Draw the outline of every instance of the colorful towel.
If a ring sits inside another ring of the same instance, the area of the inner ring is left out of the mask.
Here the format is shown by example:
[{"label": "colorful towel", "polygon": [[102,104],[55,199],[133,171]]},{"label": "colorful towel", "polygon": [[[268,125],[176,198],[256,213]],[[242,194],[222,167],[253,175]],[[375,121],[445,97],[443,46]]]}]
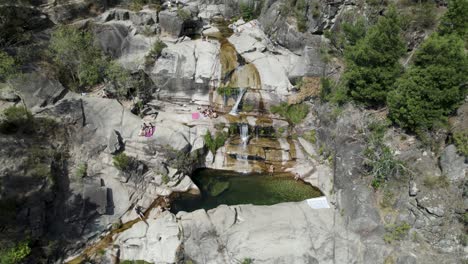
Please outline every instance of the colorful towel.
[{"label": "colorful towel", "polygon": [[194,113],[192,113],[192,120],[198,120],[200,117],[200,113],[196,112]]},{"label": "colorful towel", "polygon": [[152,137],[154,133],[155,129],[154,125],[153,127],[147,128],[145,132],[145,137]]}]

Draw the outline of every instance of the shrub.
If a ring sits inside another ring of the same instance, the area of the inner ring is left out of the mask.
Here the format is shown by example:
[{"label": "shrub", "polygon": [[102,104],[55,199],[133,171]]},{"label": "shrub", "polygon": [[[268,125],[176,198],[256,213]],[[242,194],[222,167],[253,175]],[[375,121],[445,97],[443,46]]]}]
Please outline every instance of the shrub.
[{"label": "shrub", "polygon": [[149,53],[145,58],[145,64],[148,65],[154,64],[155,61],[161,56],[162,52],[163,49],[167,47],[167,46],[163,41],[159,40],[157,40],[153,45],[153,46]]},{"label": "shrub", "polygon": [[453,139],[459,153],[460,153],[466,157],[468,157],[468,133],[467,131],[464,131],[460,132],[455,132],[453,135]]},{"label": "shrub", "polygon": [[101,51],[94,46],[92,33],[86,31],[82,31],[71,26],[59,26],[52,34],[49,46],[51,56],[55,64],[58,68],[59,78],[61,82],[74,89],[96,85],[103,80],[104,75],[104,71],[107,66],[107,62]]},{"label": "shrub", "polygon": [[181,19],[185,21],[185,20],[189,20],[191,17],[191,12],[189,10],[181,8],[178,8],[177,10],[177,14]]},{"label": "shrub", "polygon": [[390,148],[383,143],[385,132],[388,126],[388,122],[374,122],[369,124],[368,126],[371,131],[367,141],[367,147],[364,151],[364,164],[366,167],[369,174],[373,176],[373,179],[371,184],[374,189],[378,189],[386,181],[391,177],[397,176],[403,174],[406,170],[403,162],[395,158],[392,153]]},{"label": "shrub", "polygon": [[304,139],[308,140],[310,143],[315,144],[317,140],[316,137],[316,132],[315,130],[311,130],[308,132],[304,133],[303,138],[304,136]]},{"label": "shrub", "polygon": [[169,166],[177,169],[181,172],[187,174],[191,174],[194,168],[198,165],[200,157],[199,156],[199,152],[195,151],[191,152],[187,150],[175,150],[170,146],[166,146],[167,154],[167,161]]},{"label": "shrub", "polygon": [[4,249],[0,251],[0,263],[3,264],[14,264],[22,262],[31,252],[31,248],[29,246],[29,242],[27,241],[23,241],[18,244],[14,247],[8,249]]},{"label": "shrub", "polygon": [[454,33],[456,34],[464,40],[467,41],[468,35],[468,21],[466,18],[466,14],[468,14],[468,1],[464,0],[451,0],[448,5],[448,9],[442,18],[439,27],[439,31],[441,35],[446,35]]},{"label": "shrub", "polygon": [[126,171],[130,167],[132,159],[123,152],[121,152],[113,157],[113,165],[118,169],[122,171]]},{"label": "shrub", "polygon": [[32,115],[25,107],[21,106],[12,106],[5,109],[2,114],[3,118],[0,124],[0,132],[7,134],[11,133],[15,133],[22,129],[26,132],[33,132],[34,121]]},{"label": "shrub", "polygon": [[276,106],[271,106],[271,112],[275,114],[278,114],[283,117],[287,119],[290,123],[295,124],[299,124],[307,115],[309,111],[309,109],[307,105],[303,103],[291,105],[288,104],[283,102],[284,103],[280,103],[280,105]]},{"label": "shrub", "polygon": [[216,90],[219,95],[231,96],[232,95],[237,94],[239,93],[239,89],[238,87],[234,87],[226,86],[224,87],[218,87]]},{"label": "shrub", "polygon": [[408,223],[404,222],[400,223],[402,224],[396,225],[394,224],[385,226],[386,232],[383,239],[386,243],[391,243],[396,240],[401,240],[405,238],[407,236],[408,232],[411,228],[411,227]]},{"label": "shrub", "polygon": [[239,263],[244,264],[252,264],[254,263],[254,259],[250,258],[245,258]]},{"label": "shrub", "polygon": [[83,178],[87,176],[87,171],[88,167],[87,163],[83,163],[79,164],[76,170],[75,174],[77,178]]},{"label": "shrub", "polygon": [[7,53],[0,50],[0,82],[3,82],[12,77],[17,71],[17,66],[14,58],[7,54]]},{"label": "shrub", "polygon": [[463,41],[455,35],[443,36],[434,34],[424,42],[414,56],[414,63],[406,72],[402,77],[398,79],[395,85],[395,90],[390,93],[388,97],[389,115],[390,119],[401,127],[414,131],[430,129],[436,124],[441,122],[445,123],[448,115],[452,113],[462,102],[467,92],[464,86],[468,79],[468,59],[465,53]]},{"label": "shrub", "polygon": [[133,80],[130,71],[126,69],[121,66],[116,62],[110,62],[107,67],[105,72],[106,80],[110,83],[115,87],[116,92],[115,96],[118,98],[125,98],[128,94],[128,88],[136,86],[136,84]]},{"label": "shrub", "polygon": [[259,15],[262,7],[263,1],[258,2],[250,3],[243,1],[239,1],[239,8],[241,16],[245,21],[249,21],[257,18]]},{"label": "shrub", "polygon": [[170,179],[168,175],[167,174],[163,174],[162,177],[162,182],[165,184],[169,183]]},{"label": "shrub", "polygon": [[228,135],[224,132],[216,132],[214,138],[208,130],[204,137],[205,144],[209,150],[210,150],[213,155],[217,155],[216,154],[217,149],[223,146],[224,146],[226,140]]},{"label": "shrub", "polygon": [[353,99],[366,105],[381,105],[385,103],[388,91],[392,89],[395,81],[402,71],[402,67],[399,63],[399,59],[405,52],[405,44],[401,36],[401,29],[398,14],[393,6],[386,12],[385,16],[380,17],[376,25],[370,28],[367,34],[353,45],[347,46],[345,49],[346,68],[344,76],[349,89],[349,94]]}]

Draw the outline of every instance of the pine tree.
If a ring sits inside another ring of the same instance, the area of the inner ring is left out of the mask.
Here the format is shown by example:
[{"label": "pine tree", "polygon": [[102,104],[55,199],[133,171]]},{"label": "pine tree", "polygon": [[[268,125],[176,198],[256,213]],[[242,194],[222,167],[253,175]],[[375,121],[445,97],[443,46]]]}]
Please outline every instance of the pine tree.
[{"label": "pine tree", "polygon": [[403,127],[413,131],[423,130],[432,128],[438,122],[442,121],[460,105],[467,93],[468,71],[468,61],[464,49],[464,44],[460,37],[456,35],[441,36],[438,34],[434,34],[422,44],[419,51],[415,55],[413,64],[401,78],[399,78],[395,85],[396,89],[389,94],[388,100],[388,104],[390,111],[390,117],[394,122]]},{"label": "pine tree", "polygon": [[356,45],[348,47],[345,51],[345,57],[347,65],[345,76],[349,89],[349,95],[354,99],[367,105],[381,105],[385,102],[388,91],[392,88],[395,81],[402,71],[402,67],[398,60],[405,52],[405,44],[401,36],[401,30],[399,18],[395,8],[391,7],[385,15],[378,20],[377,24],[370,28],[365,37],[357,41]]}]

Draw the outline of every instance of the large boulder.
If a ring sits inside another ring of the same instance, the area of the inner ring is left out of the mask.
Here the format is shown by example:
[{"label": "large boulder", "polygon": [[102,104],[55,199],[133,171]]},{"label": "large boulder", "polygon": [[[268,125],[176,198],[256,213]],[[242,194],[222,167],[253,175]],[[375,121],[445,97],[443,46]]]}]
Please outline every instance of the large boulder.
[{"label": "large boulder", "polygon": [[159,13],[159,21],[162,31],[171,35],[175,37],[179,37],[182,33],[183,32],[184,20],[180,17],[178,16],[177,12],[168,10],[164,10],[160,12]]},{"label": "large boulder", "polygon": [[203,104],[209,104],[209,87],[210,81],[219,79],[220,73],[220,69],[218,57],[219,51],[219,44],[216,42],[206,42],[199,39],[194,41],[185,41],[169,46],[163,50],[162,55],[156,62],[150,74],[151,78],[157,87],[161,89],[159,93],[159,98],[171,98],[176,101],[188,101],[193,100],[198,101]]},{"label": "large boulder", "polygon": [[457,148],[453,145],[448,145],[444,150],[440,158],[440,166],[442,170],[442,174],[448,177],[450,180],[455,181],[465,179],[466,171],[468,166],[465,162],[465,158],[457,153]]},{"label": "large boulder", "polygon": [[48,105],[54,104],[66,94],[67,90],[56,80],[50,79],[42,74],[35,72],[36,73],[26,74],[12,81],[12,86],[21,96],[27,108],[34,112],[40,110]]},{"label": "large boulder", "polygon": [[352,233],[343,232],[341,223],[339,219],[334,220],[332,209],[312,210],[305,201],[297,203],[288,203],[269,206],[260,206],[244,205],[228,207],[222,206],[207,212],[203,210],[198,210],[191,213],[178,213],[183,231],[184,248],[186,257],[196,262],[209,263],[226,263],[226,259],[236,259],[241,261],[248,258],[253,259],[257,263],[352,263],[358,260],[358,250],[360,243]]}]

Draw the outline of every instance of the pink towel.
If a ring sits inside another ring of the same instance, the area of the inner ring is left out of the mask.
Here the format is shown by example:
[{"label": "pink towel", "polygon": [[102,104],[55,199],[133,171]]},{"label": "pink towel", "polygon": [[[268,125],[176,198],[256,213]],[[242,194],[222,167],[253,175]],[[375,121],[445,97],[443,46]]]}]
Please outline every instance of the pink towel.
[{"label": "pink towel", "polygon": [[198,120],[200,117],[200,113],[196,112],[197,113],[192,113],[192,120]]},{"label": "pink towel", "polygon": [[154,133],[155,128],[154,126],[149,128],[148,128],[145,133],[145,137],[152,137]]}]

